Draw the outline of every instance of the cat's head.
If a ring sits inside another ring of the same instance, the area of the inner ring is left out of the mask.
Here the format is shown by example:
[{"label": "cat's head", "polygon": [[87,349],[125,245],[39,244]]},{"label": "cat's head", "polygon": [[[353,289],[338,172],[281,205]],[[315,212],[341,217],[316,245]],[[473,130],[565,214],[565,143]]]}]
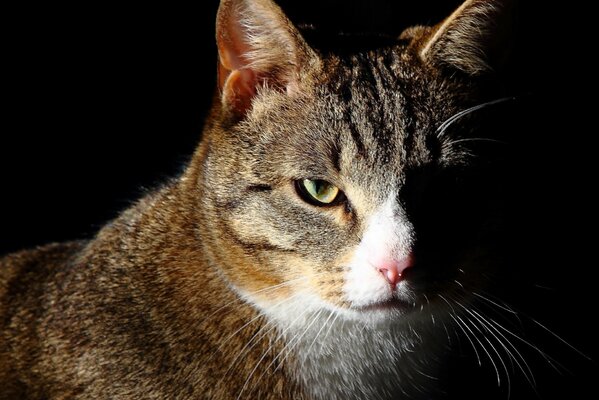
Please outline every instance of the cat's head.
[{"label": "cat's head", "polygon": [[476,106],[494,99],[481,87],[503,56],[499,25],[507,8],[507,1],[469,0],[447,19],[435,27],[413,27],[383,46],[355,53],[327,54],[312,48],[272,0],[222,0],[217,18],[218,66],[218,97],[194,164],[199,168],[205,250],[234,288],[261,307],[274,307],[292,296],[307,307],[334,309],[349,317],[373,319],[403,314],[426,301],[440,301],[437,296],[480,278],[473,266],[484,253],[482,243],[493,218],[482,204],[493,193],[475,177],[486,171],[474,146],[479,142],[472,136]]}]

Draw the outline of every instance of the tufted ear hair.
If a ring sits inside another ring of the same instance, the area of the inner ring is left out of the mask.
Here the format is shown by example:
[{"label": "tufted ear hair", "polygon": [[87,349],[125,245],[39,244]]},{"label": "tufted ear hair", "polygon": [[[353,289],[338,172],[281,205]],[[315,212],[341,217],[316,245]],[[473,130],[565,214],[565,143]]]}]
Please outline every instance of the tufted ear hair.
[{"label": "tufted ear hair", "polygon": [[298,75],[301,68],[314,54],[296,29],[276,4],[271,0],[221,0],[217,16],[216,36],[219,55],[218,80],[223,106],[238,117],[243,117],[251,107],[252,101],[261,87],[276,88],[291,95],[298,89]]},{"label": "tufted ear hair", "polygon": [[429,36],[420,48],[419,55],[425,62],[457,69],[471,75],[480,75],[500,68],[505,62],[510,50],[510,35],[513,29],[514,10],[515,0],[466,0],[453,14],[434,28]]}]

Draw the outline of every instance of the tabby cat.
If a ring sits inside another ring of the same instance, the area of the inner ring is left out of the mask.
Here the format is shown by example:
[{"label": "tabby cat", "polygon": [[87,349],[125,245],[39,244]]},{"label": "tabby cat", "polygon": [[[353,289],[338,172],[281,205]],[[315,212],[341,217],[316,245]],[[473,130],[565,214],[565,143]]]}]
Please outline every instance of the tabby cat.
[{"label": "tabby cat", "polygon": [[449,330],[471,341],[472,328],[459,315],[477,313],[467,307],[470,300],[486,283],[484,270],[502,264],[495,250],[501,246],[502,179],[495,166],[491,133],[480,139],[479,116],[507,101],[495,79],[508,50],[510,0],[468,0],[439,25],[410,27],[398,38],[376,38],[370,48],[353,52],[318,49],[297,29],[271,0],[222,0],[217,17],[218,71],[217,94],[199,146],[184,172],[103,227],[92,240],[57,244],[8,255],[0,263],[0,399],[399,399],[434,391],[436,367],[442,362]]}]

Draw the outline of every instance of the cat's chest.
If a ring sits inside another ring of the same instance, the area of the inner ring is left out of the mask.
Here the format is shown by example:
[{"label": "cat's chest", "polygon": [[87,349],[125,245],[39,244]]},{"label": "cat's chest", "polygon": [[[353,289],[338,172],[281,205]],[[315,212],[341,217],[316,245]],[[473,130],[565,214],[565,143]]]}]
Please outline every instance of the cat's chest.
[{"label": "cat's chest", "polygon": [[414,355],[419,344],[416,336],[396,322],[381,323],[371,327],[355,320],[349,320],[342,316],[325,310],[313,312],[305,312],[294,319],[294,313],[288,313],[286,323],[280,324],[282,338],[285,343],[280,359],[287,363],[291,371],[310,398],[331,400],[340,399],[390,399],[401,398],[403,393],[410,391],[409,387],[413,385]]}]

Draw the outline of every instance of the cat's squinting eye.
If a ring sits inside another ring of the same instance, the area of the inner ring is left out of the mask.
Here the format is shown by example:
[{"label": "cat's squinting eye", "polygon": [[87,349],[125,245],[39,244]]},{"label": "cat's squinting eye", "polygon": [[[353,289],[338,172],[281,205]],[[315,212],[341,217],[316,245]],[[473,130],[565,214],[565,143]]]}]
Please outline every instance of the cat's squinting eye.
[{"label": "cat's squinting eye", "polygon": [[327,181],[315,179],[301,179],[296,181],[295,182],[296,190],[301,198],[308,203],[317,206],[330,206],[335,205],[344,199],[344,194],[340,189]]}]

